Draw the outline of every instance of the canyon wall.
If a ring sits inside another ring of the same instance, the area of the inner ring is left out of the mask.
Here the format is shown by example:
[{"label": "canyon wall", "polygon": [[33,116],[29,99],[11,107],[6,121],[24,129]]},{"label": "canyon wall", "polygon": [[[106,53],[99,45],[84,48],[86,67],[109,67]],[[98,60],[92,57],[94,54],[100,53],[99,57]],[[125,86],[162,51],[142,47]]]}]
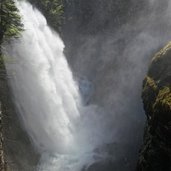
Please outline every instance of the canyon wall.
[{"label": "canyon wall", "polygon": [[138,164],[137,171],[161,171],[165,170],[169,171],[171,168],[170,161],[171,163],[171,143],[170,145],[171,137],[171,129],[170,125],[171,121],[171,64],[171,43],[168,43],[165,47],[158,52],[153,58],[147,75],[144,80],[143,85],[142,97],[144,105],[145,112],[147,117],[147,124],[145,129],[144,138],[144,143],[140,155]]}]

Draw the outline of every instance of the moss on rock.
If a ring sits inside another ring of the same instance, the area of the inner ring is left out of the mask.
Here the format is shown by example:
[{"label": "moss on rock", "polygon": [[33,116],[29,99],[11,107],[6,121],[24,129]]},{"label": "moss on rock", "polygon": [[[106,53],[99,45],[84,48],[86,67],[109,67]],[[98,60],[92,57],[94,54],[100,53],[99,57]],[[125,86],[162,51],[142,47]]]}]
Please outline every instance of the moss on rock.
[{"label": "moss on rock", "polygon": [[[158,110],[160,107],[160,111],[159,111],[160,113],[162,109],[163,110],[166,112],[163,114],[169,114],[171,110],[171,91],[169,87],[163,87],[159,92],[156,98],[155,102],[153,106],[153,113],[155,114]],[[170,121],[168,119],[170,118],[166,117],[168,118],[164,118],[167,116],[161,116],[161,119],[166,119],[166,121]],[[171,118],[171,115],[170,116]]]},{"label": "moss on rock", "polygon": [[137,166],[137,171],[171,171],[171,64],[171,42],[170,42],[154,56],[147,75],[143,83],[142,97],[144,106],[145,112],[147,116],[147,125],[145,129],[144,138],[144,142],[142,148],[140,152],[139,160]]},{"label": "moss on rock", "polygon": [[156,96],[158,91],[158,88],[156,83],[153,78],[152,78],[148,76],[146,76],[145,80],[144,78],[143,87],[143,91],[142,95],[143,101],[145,105],[144,106],[145,112],[146,110],[147,117],[150,117],[151,114],[153,109],[153,105],[155,101]]}]

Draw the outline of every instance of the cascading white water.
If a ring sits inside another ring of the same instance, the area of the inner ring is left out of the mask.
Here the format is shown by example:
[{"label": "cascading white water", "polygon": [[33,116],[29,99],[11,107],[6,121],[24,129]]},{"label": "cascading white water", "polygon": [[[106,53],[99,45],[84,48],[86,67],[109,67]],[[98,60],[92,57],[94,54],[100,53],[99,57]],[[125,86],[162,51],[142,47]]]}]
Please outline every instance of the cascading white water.
[{"label": "cascading white water", "polygon": [[[14,64],[6,63],[7,72],[10,77],[10,81],[18,111],[23,122],[23,124],[37,148],[41,151],[42,157],[39,168],[39,170],[52,171],[79,171],[83,165],[93,162],[93,150],[97,147],[105,142],[109,142],[110,138],[102,138],[105,134],[105,129],[111,124],[102,122],[104,116],[99,108],[94,106],[86,107],[82,105],[81,99],[77,85],[73,78],[72,73],[70,69],[63,53],[64,45],[58,34],[53,31],[49,28],[45,19],[42,14],[28,3],[24,1],[16,3],[22,16],[25,30],[20,39],[15,40],[6,46],[6,51],[4,53],[15,61]],[[101,159],[99,155],[97,159]],[[98,118],[96,115],[98,112]]]},{"label": "cascading white water", "polygon": [[53,150],[54,148],[59,152],[67,151],[73,147],[73,137],[74,127],[73,123],[79,116],[79,111],[78,107],[80,100],[79,94],[66,60],[63,54],[63,50],[64,46],[63,43],[57,34],[52,32],[48,27],[45,19],[37,10],[33,10],[31,5],[22,2],[18,5],[23,18],[24,26],[26,31],[23,34],[21,39],[14,42],[9,55],[14,57],[16,60],[16,64],[6,66],[10,76],[12,69],[15,73],[13,74],[12,83],[15,87],[14,92],[18,107],[21,111],[23,121],[25,125],[29,130],[30,134],[37,145],[40,147]]}]

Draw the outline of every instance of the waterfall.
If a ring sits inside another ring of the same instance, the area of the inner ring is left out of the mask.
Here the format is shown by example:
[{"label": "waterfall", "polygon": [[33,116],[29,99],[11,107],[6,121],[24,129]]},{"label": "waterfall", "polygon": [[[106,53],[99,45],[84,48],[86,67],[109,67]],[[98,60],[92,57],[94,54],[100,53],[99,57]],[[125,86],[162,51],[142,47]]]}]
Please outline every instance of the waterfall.
[{"label": "waterfall", "polygon": [[[86,164],[92,163],[94,159],[94,154],[93,150],[102,144],[110,141],[110,138],[105,137],[105,129],[111,124],[102,122],[105,116],[100,108],[96,106],[83,106],[82,103],[77,83],[74,81],[73,76],[63,52],[64,45],[59,35],[48,26],[45,18],[40,12],[27,2],[23,1],[16,2],[16,4],[21,14],[24,27],[24,31],[19,39],[13,40],[8,44],[6,44],[6,50],[4,53],[7,57],[12,58],[12,63],[6,61],[6,66],[10,84],[13,92],[14,99],[19,115],[24,126],[30,136],[33,143],[42,155],[40,163],[39,170],[50,171],[79,171]],[[98,160],[103,157],[97,156]],[[102,156],[105,157],[104,153]]]},{"label": "waterfall", "polygon": [[[73,123],[79,116],[79,107],[80,99],[77,86],[73,79],[72,74],[63,53],[64,46],[62,41],[56,33],[52,32],[48,26],[44,17],[37,10],[33,10],[32,6],[24,2],[18,3],[20,11],[23,17],[25,31],[22,36],[22,38],[13,43],[9,49],[11,49],[9,55],[14,57],[15,64],[11,65],[7,65],[7,70],[10,74],[14,72],[11,80],[13,85],[14,93],[17,102],[17,106],[21,113],[24,124],[29,131],[32,138],[39,147],[53,150],[54,148],[59,152],[63,152],[70,149],[73,145],[73,135],[74,127]],[[55,141],[60,140],[58,143]]]}]

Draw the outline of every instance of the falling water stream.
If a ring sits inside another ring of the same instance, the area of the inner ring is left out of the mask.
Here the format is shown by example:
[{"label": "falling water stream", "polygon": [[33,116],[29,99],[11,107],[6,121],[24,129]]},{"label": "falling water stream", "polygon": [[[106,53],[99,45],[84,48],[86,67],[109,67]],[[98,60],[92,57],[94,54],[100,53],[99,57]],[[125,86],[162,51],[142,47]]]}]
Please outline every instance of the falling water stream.
[{"label": "falling water stream", "polygon": [[[68,56],[69,61],[75,64],[76,68],[73,67],[80,77],[77,82],[73,75],[65,56],[63,52],[65,46],[58,33],[49,27],[45,18],[38,10],[25,0],[22,1],[16,1],[16,4],[22,17],[22,22],[24,26],[24,30],[21,34],[20,38],[11,40],[10,42],[4,42],[4,56],[9,60],[4,60],[12,93],[18,115],[24,128],[27,132],[35,148],[41,155],[39,163],[36,170],[41,171],[81,171],[85,168],[95,163],[107,163],[112,161],[115,169],[110,170],[128,171],[133,170],[141,140],[140,138],[143,130],[143,112],[140,97],[142,80],[145,74],[150,57],[153,53],[171,39],[170,34],[170,22],[171,17],[170,13],[171,5],[170,1],[161,8],[159,1],[146,1],[147,7],[137,18],[134,24],[128,16],[128,21],[115,32],[110,35],[110,33],[99,34],[91,36],[81,35],[80,45],[78,49],[73,45],[74,49],[75,58]],[[86,79],[90,74],[92,77],[92,83]],[[158,12],[158,8],[164,9],[162,15]],[[104,107],[99,107],[102,103]],[[107,171],[111,169],[103,169]]]},{"label": "falling water stream", "polygon": [[83,105],[77,83],[74,81],[73,76],[66,59],[63,53],[64,45],[59,35],[48,26],[45,17],[29,3],[24,1],[16,2],[18,8],[22,16],[22,20],[24,25],[24,31],[19,39],[13,40],[10,44],[6,45],[6,55],[13,59],[13,63],[6,63],[7,72],[10,77],[10,82],[13,92],[14,98],[19,114],[24,126],[31,138],[34,144],[41,153],[42,155],[38,169],[42,171],[80,171],[83,166],[91,164],[95,160],[102,160],[106,155],[95,154],[94,149],[103,144],[111,141],[109,136],[104,138],[106,130],[111,125],[107,122],[103,122],[104,117],[103,110],[96,106],[89,106],[87,107]]}]

